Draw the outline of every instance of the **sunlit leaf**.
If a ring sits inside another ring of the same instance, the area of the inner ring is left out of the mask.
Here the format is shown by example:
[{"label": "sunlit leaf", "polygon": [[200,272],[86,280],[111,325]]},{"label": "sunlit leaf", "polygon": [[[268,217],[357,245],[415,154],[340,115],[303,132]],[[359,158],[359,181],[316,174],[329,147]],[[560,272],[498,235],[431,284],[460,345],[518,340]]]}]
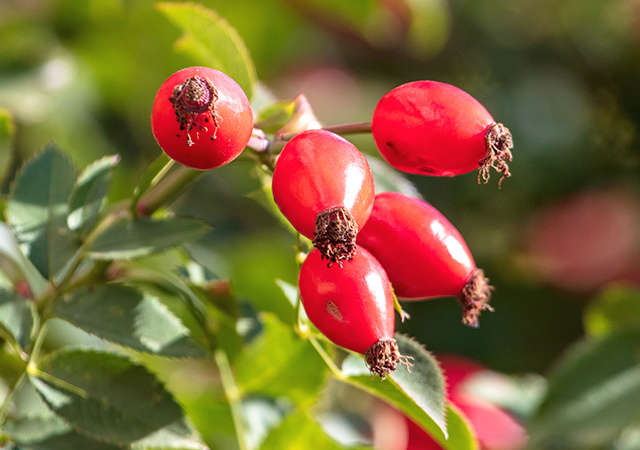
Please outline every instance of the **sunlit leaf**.
[{"label": "sunlit leaf", "polygon": [[445,399],[444,381],[439,367],[435,359],[418,343],[402,335],[396,335],[400,353],[407,356],[413,357],[413,366],[407,368],[404,364],[383,380],[372,377],[362,357],[352,354],[347,357],[342,366],[342,371],[346,376],[345,381],[358,387],[382,399],[404,413],[428,432],[441,443],[446,440]]},{"label": "sunlit leaf", "polygon": [[93,225],[105,202],[109,187],[111,176],[111,171],[119,161],[119,155],[115,155],[102,158],[89,165],[80,175],[73,189],[69,202],[69,214],[67,218],[68,227],[72,230],[77,231],[87,231]]},{"label": "sunlit leaf", "polygon": [[55,312],[56,316],[65,320],[87,332],[115,343],[140,351],[174,357],[202,357],[206,354],[204,349],[193,340],[190,330],[162,303],[151,295],[146,295],[135,289],[126,286],[110,284],[88,289],[81,289],[67,299],[62,299],[56,303]]},{"label": "sunlit leaf", "polygon": [[215,12],[200,5],[189,3],[180,3],[164,2],[157,4],[157,8],[166,15],[169,20],[182,29],[185,34],[176,44],[177,49],[193,57],[200,64],[217,69],[225,73],[235,80],[243,89],[247,95],[251,99],[256,78],[255,68],[248,51],[242,39],[235,29]]}]

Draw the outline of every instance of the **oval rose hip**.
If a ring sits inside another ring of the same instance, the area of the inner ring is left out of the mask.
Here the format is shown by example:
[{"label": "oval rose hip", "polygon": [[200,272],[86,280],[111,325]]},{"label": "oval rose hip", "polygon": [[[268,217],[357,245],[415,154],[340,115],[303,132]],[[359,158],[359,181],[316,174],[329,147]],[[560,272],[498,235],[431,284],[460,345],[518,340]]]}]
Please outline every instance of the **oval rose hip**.
[{"label": "oval rose hip", "polygon": [[358,231],[365,223],[371,211],[374,197],[374,186],[372,174],[365,157],[354,145],[336,134],[323,130],[310,130],[300,134],[287,143],[277,161],[274,173],[272,186],[274,199],[280,210],[284,215],[299,232],[311,239],[322,255],[331,262],[340,262],[351,258],[355,249],[355,238]]},{"label": "oval rose hip", "polygon": [[477,328],[479,314],[484,310],[493,310],[488,303],[492,289],[482,271],[476,267],[474,260],[463,238],[454,226],[436,209],[424,201],[398,193],[386,192],[376,196],[372,213],[367,223],[358,236],[357,243],[371,252],[385,268],[397,296],[404,299],[426,299],[443,296],[456,296],[460,300],[463,310],[463,323]]},{"label": "oval rose hip", "polygon": [[439,176],[453,176],[479,169],[478,181],[488,182],[491,167],[502,174],[501,182],[506,177],[511,177],[507,161],[511,161],[513,144],[510,132],[504,125],[495,122],[487,110],[473,97],[455,86],[434,81],[417,81],[401,85],[384,95],[377,105],[372,119],[372,133],[379,151],[386,161],[397,169],[410,173]]},{"label": "oval rose hip", "polygon": [[236,82],[222,72],[206,67],[189,67],[174,73],[160,87],[155,98],[151,115],[152,132],[156,140],[165,153],[177,162],[196,169],[207,170],[224,165],[236,158],[248,144],[253,128],[253,114],[248,100],[244,92]]},{"label": "oval rose hip", "polygon": [[302,303],[311,322],[334,343],[348,349],[365,355],[368,364],[372,373],[376,373],[382,377],[396,369],[401,357],[394,337],[395,323],[393,296],[388,278],[380,263],[366,250],[359,248],[352,260],[347,262],[341,267],[334,265],[330,267],[324,262],[318,249],[314,249],[307,257],[301,268],[299,279],[299,286]]}]

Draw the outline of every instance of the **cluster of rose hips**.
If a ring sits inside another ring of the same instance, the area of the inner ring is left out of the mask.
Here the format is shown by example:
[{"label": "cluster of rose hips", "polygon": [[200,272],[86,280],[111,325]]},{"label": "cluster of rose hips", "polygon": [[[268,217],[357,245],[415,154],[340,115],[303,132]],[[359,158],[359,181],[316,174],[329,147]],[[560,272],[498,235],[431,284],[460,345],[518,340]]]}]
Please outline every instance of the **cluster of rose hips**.
[{"label": "cluster of rose hips", "polygon": [[[289,140],[278,157],[273,175],[273,196],[280,210],[298,232],[312,240],[315,248],[307,257],[300,270],[299,287],[303,306],[311,322],[333,342],[347,349],[364,354],[371,371],[383,377],[396,368],[401,358],[394,338],[395,318],[394,313],[395,295],[403,299],[426,299],[443,296],[458,296],[463,308],[463,323],[477,327],[479,312],[492,309],[488,305],[491,289],[482,271],[478,269],[462,236],[444,216],[427,202],[398,193],[375,194],[373,177],[365,157],[354,145],[337,134],[321,129],[303,131]],[[482,105],[467,93],[451,85],[432,81],[418,81],[399,86],[382,97],[375,110],[370,130],[384,160],[399,170],[424,175],[451,176],[479,169],[478,179],[486,182],[492,167],[508,178],[512,143],[508,129],[496,122]],[[191,67],[179,71],[168,78],[160,88],[155,99],[151,116],[153,134],[161,148],[173,159],[187,166],[204,170],[222,166],[237,157],[248,144],[253,131],[253,115],[247,96],[232,79],[217,70],[203,67]]]}]

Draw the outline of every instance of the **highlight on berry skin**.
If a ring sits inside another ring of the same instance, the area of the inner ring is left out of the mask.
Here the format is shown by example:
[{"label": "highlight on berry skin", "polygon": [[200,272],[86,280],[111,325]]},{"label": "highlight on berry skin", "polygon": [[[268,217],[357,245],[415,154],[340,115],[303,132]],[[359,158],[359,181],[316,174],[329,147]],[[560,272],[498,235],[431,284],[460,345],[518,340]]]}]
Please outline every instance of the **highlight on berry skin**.
[{"label": "highlight on berry skin", "polygon": [[364,225],[370,214],[375,193],[373,177],[366,158],[352,143],[334,133],[324,130],[310,130],[297,135],[286,144],[277,161],[273,175],[272,188],[274,199],[279,209],[296,230],[311,240],[327,263],[340,265],[352,259],[357,251],[355,243],[357,233]]},{"label": "highlight on berry skin", "polygon": [[464,91],[450,84],[426,80],[407,83],[395,88],[383,96],[377,104],[372,121],[372,133],[381,156],[395,168],[410,173],[433,176],[454,176],[478,170],[478,182],[487,184],[492,169],[501,175],[499,185],[511,175],[508,163],[512,160],[513,139],[509,129],[496,121],[480,102]]},{"label": "highlight on berry skin", "polygon": [[249,141],[253,127],[253,114],[248,100],[243,90],[235,81],[225,74],[217,70],[205,67],[190,67],[178,71],[172,75],[162,84],[157,93],[153,104],[151,116],[152,132],[158,144],[167,155],[179,163],[196,169],[207,170],[219,167],[232,161],[243,151]]},{"label": "highlight on berry skin", "polygon": [[489,303],[493,289],[483,271],[477,268],[474,259],[461,234],[438,210],[426,202],[400,193],[387,192],[376,195],[372,212],[365,226],[358,235],[357,242],[375,256],[384,268],[398,297],[402,300],[421,300],[447,296],[457,297],[462,307],[462,320],[465,325],[477,327],[479,323],[479,317],[482,312],[493,310]]}]

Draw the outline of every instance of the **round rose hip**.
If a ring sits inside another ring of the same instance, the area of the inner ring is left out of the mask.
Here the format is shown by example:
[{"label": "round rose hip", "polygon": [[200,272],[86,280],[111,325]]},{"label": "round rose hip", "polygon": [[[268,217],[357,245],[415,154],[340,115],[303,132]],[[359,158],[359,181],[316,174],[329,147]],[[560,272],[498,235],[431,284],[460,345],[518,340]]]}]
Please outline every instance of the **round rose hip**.
[{"label": "round rose hip", "polygon": [[182,164],[194,168],[204,170],[212,169],[228,163],[237,157],[247,145],[253,129],[253,114],[248,100],[244,92],[236,82],[222,72],[206,67],[189,67],[174,73],[160,87],[155,98],[151,115],[152,132],[159,145],[169,157]]},{"label": "round rose hip", "polygon": [[463,323],[477,328],[479,314],[484,310],[491,310],[489,304],[491,288],[482,270],[478,269],[464,240],[455,227],[436,209],[424,201],[398,193],[387,192],[376,195],[371,215],[367,223],[358,236],[357,242],[371,252],[381,263],[388,275],[397,296],[404,299],[425,299],[444,296],[456,296],[460,300],[463,310]]},{"label": "round rose hip", "polygon": [[393,296],[388,278],[380,263],[366,250],[359,248],[351,261],[347,262],[341,267],[334,265],[330,267],[324,262],[318,249],[314,249],[307,257],[301,268],[299,279],[299,285],[302,303],[311,322],[334,343],[345,348],[365,355],[371,371],[383,377],[396,369],[400,358],[397,344],[394,338],[395,322]]},{"label": "round rose hip", "polygon": [[300,233],[311,239],[322,255],[331,262],[340,262],[351,258],[356,248],[355,240],[358,230],[363,226],[370,214],[374,197],[374,186],[372,174],[365,157],[354,145],[336,134],[323,130],[310,130],[300,134],[287,143],[277,161],[274,173],[272,186],[274,199],[281,212]]},{"label": "round rose hip", "polygon": [[434,81],[417,81],[404,84],[392,90],[382,97],[375,110],[372,122],[372,133],[379,151],[386,161],[397,169],[410,173],[439,176],[453,176],[479,169],[478,181],[488,182],[491,167],[502,174],[501,181],[510,174],[507,162],[512,160],[511,149],[513,145],[511,134],[505,126],[496,122],[485,108],[469,94],[454,86]]}]

